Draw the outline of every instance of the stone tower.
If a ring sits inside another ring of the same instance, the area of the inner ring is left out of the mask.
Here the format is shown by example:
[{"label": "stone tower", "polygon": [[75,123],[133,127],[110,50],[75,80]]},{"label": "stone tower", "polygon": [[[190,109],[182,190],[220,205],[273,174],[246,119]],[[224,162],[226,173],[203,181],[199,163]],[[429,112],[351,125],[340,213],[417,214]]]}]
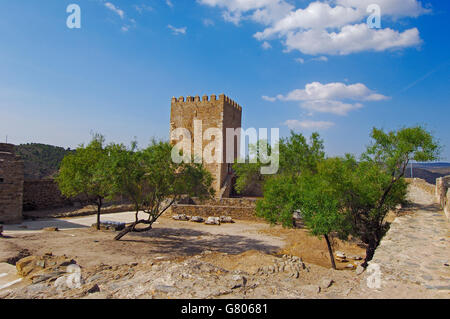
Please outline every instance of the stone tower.
[{"label": "stone tower", "polygon": [[[227,128],[237,129],[241,128],[242,112],[242,107],[232,100],[223,94],[217,98],[214,94],[210,98],[206,95],[201,98],[199,96],[191,97],[172,98],[171,107],[171,118],[170,127],[171,137],[173,131],[178,128],[184,128],[190,131],[191,136],[192,154],[196,155],[194,145],[194,127],[195,121],[201,120],[201,124],[202,135],[210,128],[218,128],[222,133],[222,161],[215,163],[204,163],[204,165],[214,178],[213,186],[216,192],[216,197],[229,197],[231,192],[232,176],[231,164],[225,160],[230,157],[234,159],[238,157],[239,144],[240,140],[238,136],[233,137],[234,141],[234,147],[228,147],[233,154],[226,154],[226,134]],[[177,140],[171,140],[171,144],[175,144]],[[202,153],[206,142],[206,140],[202,147]]]},{"label": "stone tower", "polygon": [[22,221],[23,192],[24,174],[24,165],[19,156],[15,155],[14,145],[8,144],[0,143],[0,223],[14,223]]}]

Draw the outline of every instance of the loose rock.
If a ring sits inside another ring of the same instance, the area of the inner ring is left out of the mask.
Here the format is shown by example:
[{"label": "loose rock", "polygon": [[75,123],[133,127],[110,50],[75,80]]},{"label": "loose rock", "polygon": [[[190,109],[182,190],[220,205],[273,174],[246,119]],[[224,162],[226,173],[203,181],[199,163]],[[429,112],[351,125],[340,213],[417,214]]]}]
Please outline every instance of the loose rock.
[{"label": "loose rock", "polygon": [[96,284],[91,284],[93,285],[89,285],[85,290],[85,293],[90,294],[100,292],[100,289],[98,285]]},{"label": "loose rock", "polygon": [[225,216],[221,216],[220,218],[220,222],[223,223],[234,223],[234,222],[232,218],[233,217]]},{"label": "loose rock", "polygon": [[194,216],[191,218],[191,222],[202,223],[204,222],[204,219],[202,217],[198,216]]},{"label": "loose rock", "polygon": [[220,225],[220,218],[218,217],[208,217],[207,221],[204,223],[207,225]]},{"label": "loose rock", "polygon": [[189,221],[188,215],[187,217],[185,214],[180,214],[182,215],[175,215],[172,217],[174,220],[181,221]]},{"label": "loose rock", "polygon": [[356,273],[357,275],[361,275],[365,270],[365,268],[360,265],[358,265],[356,269]]},{"label": "loose rock", "polygon": [[346,259],[346,256],[344,252],[339,251],[338,250],[335,254],[337,258],[344,259]]},{"label": "loose rock", "polygon": [[333,282],[333,280],[328,278],[325,278],[321,280],[320,284],[320,288],[322,289],[326,289],[332,286]]}]

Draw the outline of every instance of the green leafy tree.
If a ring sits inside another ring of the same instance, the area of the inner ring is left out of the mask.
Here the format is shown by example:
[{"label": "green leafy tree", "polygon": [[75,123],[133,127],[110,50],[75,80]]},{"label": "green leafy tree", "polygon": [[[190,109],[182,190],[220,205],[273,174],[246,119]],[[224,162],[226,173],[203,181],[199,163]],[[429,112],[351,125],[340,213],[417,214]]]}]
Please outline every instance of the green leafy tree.
[{"label": "green leafy tree", "polygon": [[[309,139],[300,134],[291,131],[291,136],[280,140],[279,144],[280,166],[277,175],[300,175],[302,171],[317,171],[317,163],[325,158],[324,147],[323,142],[318,133],[313,133]],[[236,190],[240,193],[244,192],[252,183],[258,183],[263,184],[275,176],[271,175],[261,175],[261,167],[264,166],[264,159],[260,160],[260,155],[271,153],[271,148],[266,141],[260,141],[255,145],[249,145],[249,151],[250,155],[244,163],[236,163],[233,168],[237,176],[236,183]],[[264,149],[260,153],[260,145]]]},{"label": "green leafy tree", "polygon": [[304,170],[301,175],[284,174],[271,179],[266,182],[264,190],[264,199],[257,203],[257,214],[272,223],[281,222],[284,227],[293,227],[292,219],[294,211],[299,211],[306,226],[312,235],[325,239],[329,253],[332,267],[336,268],[330,236],[335,235],[343,239],[347,238],[350,231],[350,225],[346,211],[345,203],[342,199],[342,188],[335,183],[335,179],[342,180],[348,179],[347,159],[333,158],[322,160],[311,166],[311,170]]},{"label": "green leafy tree", "polygon": [[314,133],[310,136],[309,140],[300,133],[298,134],[291,130],[291,136],[280,141],[279,151],[280,153],[280,168],[279,173],[282,174],[300,175],[304,171],[316,173],[317,171],[317,166],[325,157],[324,146],[323,141],[318,133]]},{"label": "green leafy tree", "polygon": [[146,189],[145,190],[144,180],[146,173],[142,164],[142,152],[137,151],[137,143],[133,142],[130,149],[128,149],[122,144],[110,144],[107,148],[108,153],[110,156],[111,165],[112,185],[113,193],[124,197],[133,204],[136,214],[136,220],[138,220],[138,214],[143,208]]},{"label": "green leafy tree", "polygon": [[347,194],[347,205],[351,216],[353,233],[367,245],[364,267],[372,259],[376,248],[388,229],[385,219],[387,213],[405,200],[407,189],[407,185],[404,178],[407,167],[412,160],[422,162],[436,161],[439,157],[440,151],[439,144],[430,132],[420,126],[416,126],[388,132],[374,128],[371,135],[372,143],[363,155],[359,164],[355,165],[354,176]]},{"label": "green leafy tree", "polygon": [[95,133],[92,140],[87,146],[81,145],[76,149],[75,153],[65,156],[62,162],[58,173],[56,177],[56,181],[62,194],[67,197],[75,197],[83,195],[91,203],[97,206],[97,229],[100,230],[100,220],[101,210],[104,200],[111,197],[113,193],[112,185],[111,164],[108,154],[104,146],[104,136]]},{"label": "green leafy tree", "polygon": [[[122,193],[134,202],[136,210],[135,221],[114,238],[118,240],[130,232],[143,232],[151,230],[154,223],[178,200],[184,195],[202,198],[212,196],[214,192],[212,186],[212,176],[201,164],[189,163],[175,163],[172,159],[172,147],[169,143],[153,141],[150,146],[143,150],[125,150],[120,146],[116,146],[112,156],[116,160],[113,160],[114,183],[116,192]],[[139,219],[139,210],[149,216],[143,219]],[[140,225],[145,225],[145,227],[136,227]]]}]

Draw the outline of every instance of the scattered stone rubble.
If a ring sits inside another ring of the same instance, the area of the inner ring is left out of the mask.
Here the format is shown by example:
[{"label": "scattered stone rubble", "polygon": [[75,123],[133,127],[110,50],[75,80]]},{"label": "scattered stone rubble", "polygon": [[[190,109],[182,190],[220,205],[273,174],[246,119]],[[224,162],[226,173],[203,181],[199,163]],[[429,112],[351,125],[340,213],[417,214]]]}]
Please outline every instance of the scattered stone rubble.
[{"label": "scattered stone rubble", "polygon": [[220,218],[218,217],[208,217],[208,218],[205,223],[207,225],[220,225]]},{"label": "scattered stone rubble", "polygon": [[[364,270],[364,269],[361,265],[362,263],[357,261],[361,261],[363,258],[360,256],[356,255],[350,256],[346,256],[345,252],[337,251],[335,254],[336,260],[340,263],[349,263],[344,267],[347,269],[352,270],[357,269],[358,274],[361,274]],[[353,261],[348,261],[351,260]]]},{"label": "scattered stone rubble", "polygon": [[306,266],[302,261],[301,257],[283,255],[282,259],[274,259],[274,264],[270,266],[266,266],[259,268],[257,273],[261,275],[269,275],[279,273],[287,273],[291,277],[295,278],[299,278],[300,274],[303,270],[307,272],[309,271]]},{"label": "scattered stone rubble", "polygon": [[207,225],[220,225],[223,223],[235,223],[235,221],[229,216],[213,217],[209,217],[205,220],[203,217],[197,216],[188,216],[184,214],[180,214],[178,215],[174,215],[171,219],[178,221],[189,221],[199,223],[203,223]]}]

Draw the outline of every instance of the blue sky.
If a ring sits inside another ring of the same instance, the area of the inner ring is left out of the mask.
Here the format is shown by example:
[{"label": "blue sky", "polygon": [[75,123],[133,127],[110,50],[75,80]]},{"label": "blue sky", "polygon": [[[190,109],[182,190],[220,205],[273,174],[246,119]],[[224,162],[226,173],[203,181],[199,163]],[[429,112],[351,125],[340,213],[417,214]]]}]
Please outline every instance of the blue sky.
[{"label": "blue sky", "polygon": [[[291,128],[308,135],[316,129],[325,140],[328,155],[341,155],[347,152],[359,154],[369,142],[369,133],[373,126],[388,129],[396,129],[406,125],[422,124],[434,133],[444,146],[443,160],[450,160],[450,24],[450,1],[386,0],[337,0],[323,1],[261,0],[70,0],[20,1],[0,0],[0,140],[17,144],[35,142],[72,147],[89,140],[92,131],[101,132],[110,141],[129,143],[136,136],[141,145],[147,144],[151,137],[167,138],[169,133],[170,101],[172,96],[181,96],[225,93],[243,106],[243,127],[279,127],[282,136],[288,135]],[[81,29],[68,29],[66,8],[73,2],[81,7]],[[368,5],[374,3],[381,7],[381,29],[368,29],[366,22]]]}]

